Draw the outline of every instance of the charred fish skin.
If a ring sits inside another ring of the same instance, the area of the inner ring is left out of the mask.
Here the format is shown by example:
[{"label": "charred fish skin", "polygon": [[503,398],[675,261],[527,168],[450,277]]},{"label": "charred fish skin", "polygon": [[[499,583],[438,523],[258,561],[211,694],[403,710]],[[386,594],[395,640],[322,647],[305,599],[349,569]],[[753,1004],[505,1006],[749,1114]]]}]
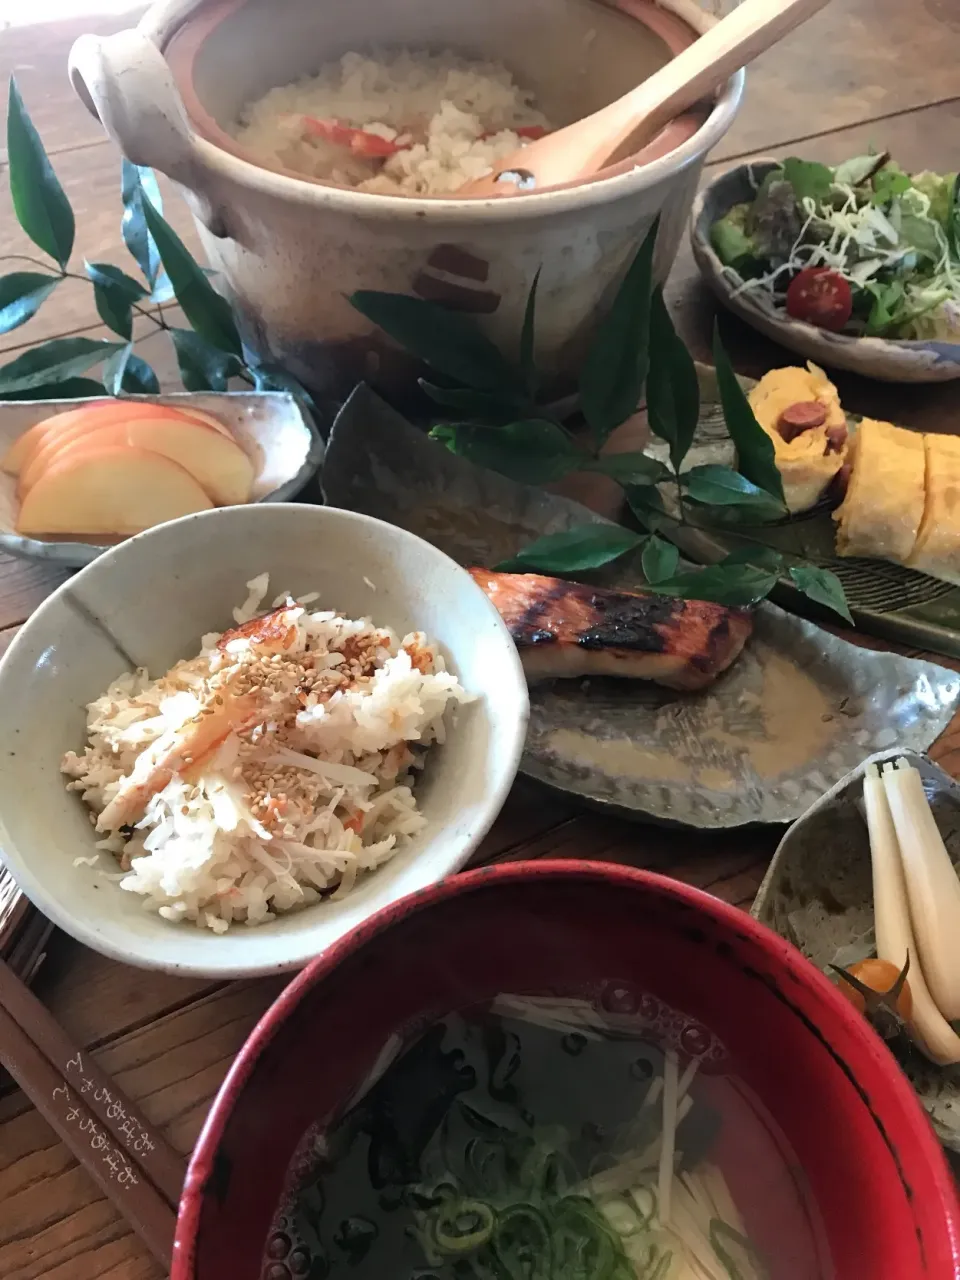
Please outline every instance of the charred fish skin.
[{"label": "charred fish skin", "polygon": [[611,590],[534,574],[508,574],[473,567],[469,572],[499,610],[519,650],[529,679],[605,675],[651,680],[678,689],[697,689],[709,684],[737,658],[753,628],[749,611],[648,593]]}]

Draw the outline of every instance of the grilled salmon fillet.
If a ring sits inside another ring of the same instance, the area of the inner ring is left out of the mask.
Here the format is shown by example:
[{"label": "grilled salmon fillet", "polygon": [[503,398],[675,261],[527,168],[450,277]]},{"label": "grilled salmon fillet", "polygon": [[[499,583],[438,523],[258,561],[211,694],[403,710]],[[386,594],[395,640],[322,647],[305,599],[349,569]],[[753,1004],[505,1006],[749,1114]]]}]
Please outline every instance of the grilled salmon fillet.
[{"label": "grilled salmon fillet", "polygon": [[502,616],[520,653],[528,680],[599,675],[651,680],[676,690],[703,689],[736,660],[753,629],[751,612],[717,604],[646,593],[611,590],[539,575],[506,573],[475,567],[468,570]]}]

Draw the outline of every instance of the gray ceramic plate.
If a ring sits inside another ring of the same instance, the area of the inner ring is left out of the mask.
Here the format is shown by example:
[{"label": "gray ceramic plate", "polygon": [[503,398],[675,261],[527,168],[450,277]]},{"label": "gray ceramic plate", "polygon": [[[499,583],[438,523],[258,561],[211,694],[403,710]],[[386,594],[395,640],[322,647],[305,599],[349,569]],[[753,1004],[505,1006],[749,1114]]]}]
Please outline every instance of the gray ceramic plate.
[{"label": "gray ceramic plate", "polygon": [[699,192],[692,210],[691,239],[693,254],[702,275],[722,303],[751,325],[789,349],[828,366],[850,370],[878,380],[897,382],[939,382],[960,378],[960,343],[859,338],[833,333],[791,318],[756,291],[737,292],[743,280],[734,270],[724,267],[710,244],[710,228],[736,204],[751,200],[762,178],[779,161],[765,158],[727,171]]},{"label": "gray ceramic plate", "polygon": [[[757,897],[751,914],[793,943],[820,969],[832,963],[843,967],[875,953],[869,837],[862,809],[862,777],[869,759],[843,778],[788,830],[780,844]],[[945,1146],[960,1154],[960,1067],[939,1068],[917,1053],[910,1053],[902,1063]],[[960,872],[960,785],[925,757],[899,748],[870,757],[877,762],[904,756],[919,769],[946,846]]]},{"label": "gray ceramic plate", "polygon": [[[622,814],[709,828],[793,821],[869,752],[899,743],[924,750],[946,726],[960,701],[960,677],[933,664],[862,650],[768,604],[758,611],[756,633],[736,665],[703,694],[685,696],[647,683],[612,680],[562,681],[534,687],[523,772],[558,789]],[[455,456],[410,425],[363,386],[355,391],[335,421],[321,478],[327,502],[371,515],[416,532],[466,566],[495,564],[539,536],[602,518],[574,502],[513,482]],[[627,560],[594,577],[596,581],[628,587],[643,585],[639,565]]]},{"label": "gray ceramic plate", "polygon": [[[323,455],[323,441],[299,403],[287,393],[241,393],[184,393],[145,397],[129,397],[134,401],[196,408],[217,416],[228,427],[256,465],[251,501],[287,502],[303,489],[317,470]],[[15,555],[72,567],[85,566],[107,549],[105,545],[62,540],[44,541],[21,536],[15,532],[16,503],[14,478],[0,472],[0,547]],[[75,408],[84,401],[0,402],[0,457],[30,426],[54,414]]]}]

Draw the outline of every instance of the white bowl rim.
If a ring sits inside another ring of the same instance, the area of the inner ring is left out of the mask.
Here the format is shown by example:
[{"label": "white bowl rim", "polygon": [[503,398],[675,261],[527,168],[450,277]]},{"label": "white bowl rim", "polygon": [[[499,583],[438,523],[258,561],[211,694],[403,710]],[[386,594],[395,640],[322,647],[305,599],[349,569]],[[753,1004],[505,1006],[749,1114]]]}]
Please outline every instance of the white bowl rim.
[{"label": "white bowl rim", "polygon": [[[495,754],[499,777],[486,798],[483,814],[464,843],[436,871],[402,894],[385,894],[370,905],[362,920],[319,947],[300,931],[286,936],[288,953],[282,959],[268,962],[197,964],[148,959],[120,946],[81,917],[61,908],[11,838],[0,812],[0,865],[5,865],[21,890],[52,923],[74,939],[110,959],[135,967],[187,977],[219,979],[246,979],[300,969],[379,910],[461,870],[493,824],[515,782],[524,745],[529,715],[529,699],[526,679],[518,651],[498,611],[462,566],[423,538],[383,520],[341,508],[298,503],[276,503],[220,508],[188,515],[147,530],[111,548],[56,589],[24,623],[0,660],[0,700],[7,672],[19,650],[26,645],[32,621],[55,611],[76,582],[109,570],[112,563],[122,555],[137,555],[137,548],[158,533],[197,522],[270,519],[277,513],[293,511],[315,519],[333,518],[368,528],[374,525],[393,540],[415,545],[421,554],[452,565],[489,608],[492,622],[504,641],[504,656],[517,704],[517,717],[510,730],[497,737]],[[312,906],[284,915],[283,919],[314,919]],[[179,928],[170,924],[170,952],[175,955]],[[258,927],[257,934],[271,928],[269,923]]]}]

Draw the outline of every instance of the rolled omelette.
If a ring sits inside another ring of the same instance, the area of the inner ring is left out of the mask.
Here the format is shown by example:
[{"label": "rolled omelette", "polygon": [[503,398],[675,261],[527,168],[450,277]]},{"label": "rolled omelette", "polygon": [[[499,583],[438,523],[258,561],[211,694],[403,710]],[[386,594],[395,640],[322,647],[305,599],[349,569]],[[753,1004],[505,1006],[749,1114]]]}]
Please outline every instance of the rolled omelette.
[{"label": "rolled omelette", "polygon": [[923,435],[926,465],[926,495],[924,511],[913,551],[907,562],[910,567],[944,580],[960,584],[960,437],[927,433]]},{"label": "rolled omelette", "polygon": [[852,469],[845,499],[833,514],[837,527],[836,547],[838,555],[888,559],[906,565],[915,547],[925,508],[925,451],[923,435],[877,420],[863,419],[848,448]]},{"label": "rolled omelette", "polygon": [[[747,394],[757,421],[773,442],[776,464],[782,478],[786,505],[791,514],[807,510],[818,502],[846,460],[846,419],[836,388],[818,366],[810,362],[806,368],[788,367],[771,370]],[[802,426],[802,412],[797,415],[797,426],[790,426],[789,415],[805,409],[820,409],[813,417],[814,426]]]}]

